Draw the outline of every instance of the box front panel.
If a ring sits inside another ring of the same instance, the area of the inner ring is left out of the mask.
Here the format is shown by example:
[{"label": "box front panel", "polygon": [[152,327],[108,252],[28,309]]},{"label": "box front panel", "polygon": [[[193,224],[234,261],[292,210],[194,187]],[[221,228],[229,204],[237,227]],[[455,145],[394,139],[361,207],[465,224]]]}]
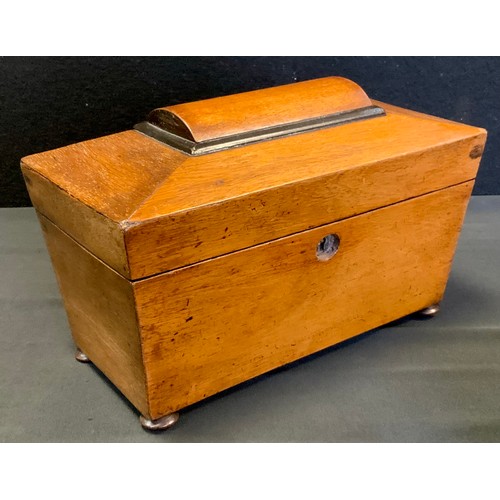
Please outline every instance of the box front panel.
[{"label": "box front panel", "polygon": [[[151,415],[155,418],[184,407],[265,372],[411,313],[442,299],[463,217],[474,182],[466,182],[452,187],[341,221],[134,283],[134,290],[141,332]],[[324,260],[336,239],[331,238],[323,244],[318,259],[318,244],[326,235],[336,235],[340,240],[338,251],[328,260]]]}]

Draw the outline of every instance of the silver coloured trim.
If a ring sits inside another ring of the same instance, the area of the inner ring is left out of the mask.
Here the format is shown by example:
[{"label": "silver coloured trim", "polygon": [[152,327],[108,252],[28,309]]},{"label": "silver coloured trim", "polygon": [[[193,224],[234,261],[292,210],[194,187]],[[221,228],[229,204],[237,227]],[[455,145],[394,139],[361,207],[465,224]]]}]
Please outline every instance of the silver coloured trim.
[{"label": "silver coloured trim", "polygon": [[438,304],[433,304],[419,311],[419,314],[424,317],[432,317],[436,315],[440,310],[440,305]]},{"label": "silver coloured trim", "polygon": [[171,427],[178,421],[179,417],[179,413],[172,413],[156,420],[151,420],[141,415],[140,418],[140,422],[142,426],[145,430],[152,431],[160,431],[165,430]]},{"label": "silver coloured trim", "polygon": [[90,360],[86,354],[82,352],[79,348],[77,348],[75,354],[75,359],[81,363],[90,363]]},{"label": "silver coloured trim", "polygon": [[202,155],[259,142],[332,127],[385,115],[384,109],[377,106],[369,106],[362,108],[333,114],[265,128],[257,130],[199,142],[192,141],[161,128],[148,122],[142,122],[134,126],[134,129],[150,137],[192,156]]}]

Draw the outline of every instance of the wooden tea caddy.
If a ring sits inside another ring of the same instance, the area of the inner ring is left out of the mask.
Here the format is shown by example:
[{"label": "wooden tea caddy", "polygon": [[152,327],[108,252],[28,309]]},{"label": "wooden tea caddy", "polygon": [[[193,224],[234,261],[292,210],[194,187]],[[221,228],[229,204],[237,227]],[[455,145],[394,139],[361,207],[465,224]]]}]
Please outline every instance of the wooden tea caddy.
[{"label": "wooden tea caddy", "polygon": [[256,376],[416,311],[431,315],[438,311],[486,138],[485,130],[372,101],[358,85],[346,79],[332,77],[158,109],[134,129],[23,158],[22,169],[29,193],[38,214],[63,297],[79,361],[92,361],[141,413],[141,422],[146,429],[165,429],[177,421],[178,410]]}]

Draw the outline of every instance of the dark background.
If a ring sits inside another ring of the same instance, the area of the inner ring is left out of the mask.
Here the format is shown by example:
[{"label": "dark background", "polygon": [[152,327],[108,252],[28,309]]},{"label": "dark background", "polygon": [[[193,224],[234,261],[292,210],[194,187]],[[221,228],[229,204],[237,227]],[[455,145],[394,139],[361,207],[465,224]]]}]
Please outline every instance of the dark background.
[{"label": "dark background", "polygon": [[486,128],[490,134],[473,194],[500,194],[499,148],[500,144],[500,58],[494,57],[172,57],[26,58],[2,57],[0,61],[0,206],[29,206],[30,202],[19,170],[19,161],[23,156],[131,128],[136,123],[144,119],[150,110],[157,107],[332,75],[345,76],[360,84],[372,98],[438,116]]}]

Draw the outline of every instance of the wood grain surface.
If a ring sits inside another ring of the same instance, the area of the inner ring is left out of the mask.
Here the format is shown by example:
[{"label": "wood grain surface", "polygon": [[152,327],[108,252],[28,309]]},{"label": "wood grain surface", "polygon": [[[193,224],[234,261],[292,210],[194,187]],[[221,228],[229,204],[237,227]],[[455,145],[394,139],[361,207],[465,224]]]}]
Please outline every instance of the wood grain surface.
[{"label": "wood grain surface", "polygon": [[70,196],[54,182],[49,180],[31,168],[23,168],[23,173],[29,192],[31,200],[38,212],[43,214],[48,220],[53,221],[61,230],[70,235],[91,253],[95,255],[121,274],[129,277],[128,261],[125,248],[124,233],[119,224],[98,212],[90,206],[77,199]]},{"label": "wood grain surface", "polygon": [[68,196],[91,207],[97,212],[116,222],[124,221],[169,175],[177,165],[185,160],[185,155],[137,132],[131,130],[75,144],[54,150],[29,156],[22,159],[22,168],[34,170],[61,188]]},{"label": "wood grain surface", "polygon": [[327,77],[318,79],[286,85],[177,105],[156,109],[150,113],[148,120],[159,127],[193,141],[198,142],[295,122],[307,119],[320,117],[335,113],[357,109],[373,105],[361,87],[349,80],[339,77]]},{"label": "wood grain surface", "polygon": [[[458,236],[486,139],[484,130],[379,103],[387,111],[385,116],[201,156],[188,156],[134,130],[23,158],[22,168],[33,204],[37,208],[66,307],[75,342],[145,416],[156,419],[258,375],[438,302],[443,295]],[[169,121],[198,141],[372,104],[358,85],[343,79],[320,80],[157,110],[151,116]],[[340,250],[330,261],[319,261],[315,253],[319,241],[329,233],[340,236]]]},{"label": "wood grain surface", "polygon": [[144,366],[132,286],[130,282],[100,261],[69,237],[42,215],[38,214],[52,262],[58,281],[75,343],[144,416],[149,416]]},{"label": "wood grain surface", "polygon": [[338,127],[276,140],[210,155],[189,158],[173,172],[130,217],[125,229],[125,241],[132,279],[141,278],[275,239],[289,234],[335,221],[475,178],[480,158],[470,156],[473,149],[484,146],[485,134],[483,130],[390,109],[386,116]]},{"label": "wood grain surface", "polygon": [[[348,219],[134,283],[134,291],[141,330],[144,360],[148,379],[150,414],[155,418],[184,407],[265,372],[411,313],[441,300],[473,182],[466,183]],[[316,245],[324,236],[332,232],[340,237],[340,251],[330,260],[321,263],[316,256]]]},{"label": "wood grain surface", "polygon": [[[475,178],[486,136],[484,130],[377,103],[386,108],[387,116],[297,135],[198,157],[190,157],[135,131],[124,132],[24,158],[22,167],[34,205],[78,242],[128,279],[136,280],[255,245]],[[257,92],[272,96],[285,118],[290,92],[298,92],[312,107],[337,104],[355,106],[359,95],[358,87],[346,80],[322,79],[317,83],[309,82]],[[248,104],[256,98],[243,93],[234,99]],[[219,113],[233,113],[229,96]],[[204,105],[195,104],[200,116]],[[335,90],[339,85],[350,92]]]}]

